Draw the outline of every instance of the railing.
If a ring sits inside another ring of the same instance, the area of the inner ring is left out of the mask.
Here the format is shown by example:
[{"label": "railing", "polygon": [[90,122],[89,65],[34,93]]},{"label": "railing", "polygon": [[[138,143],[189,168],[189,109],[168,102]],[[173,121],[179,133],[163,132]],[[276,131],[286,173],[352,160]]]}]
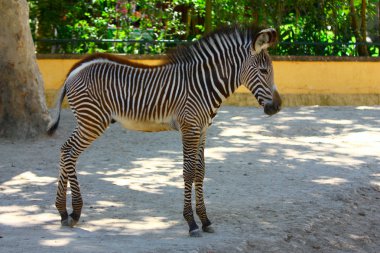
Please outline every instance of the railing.
[{"label": "railing", "polygon": [[52,54],[63,53],[77,54],[90,53],[96,51],[103,51],[111,53],[140,54],[160,54],[165,53],[168,49],[190,42],[185,40],[158,40],[154,41],[150,40],[133,40],[111,39],[104,39],[100,40],[96,39],[36,39],[34,41],[38,51],[38,53],[54,53]]},{"label": "railing", "polygon": [[[97,52],[102,52],[130,54],[161,54],[167,52],[168,49],[191,42],[184,40],[133,40],[111,39],[104,39],[100,40],[96,39],[36,39],[35,43],[38,53],[67,54],[79,54]],[[370,56],[379,57],[380,46],[380,42],[330,42],[311,42],[295,41],[293,42],[279,42],[276,47],[272,50],[272,54],[277,55],[320,56],[358,56],[357,47],[361,45],[366,45]]]}]

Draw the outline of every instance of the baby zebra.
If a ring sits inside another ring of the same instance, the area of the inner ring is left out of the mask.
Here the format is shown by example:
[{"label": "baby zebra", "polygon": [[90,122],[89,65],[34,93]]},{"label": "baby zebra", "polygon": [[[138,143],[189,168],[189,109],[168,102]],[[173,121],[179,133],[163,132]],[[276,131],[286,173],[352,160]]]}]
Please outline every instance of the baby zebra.
[{"label": "baby zebra", "polygon": [[[203,184],[205,172],[204,154],[206,131],[222,102],[242,85],[249,89],[268,115],[273,115],[280,110],[281,100],[274,83],[272,62],[266,49],[276,42],[277,33],[274,29],[260,29],[249,27],[234,26],[218,30],[197,41],[178,48],[167,55],[167,61],[159,66],[149,66],[133,63],[125,59],[107,54],[95,54],[83,59],[73,66],[68,74],[60,94],[55,116],[48,128],[48,133],[52,135],[58,126],[62,100],[66,96],[78,123],[72,134],[61,148],[60,171],[56,201],[56,206],[61,216],[61,223],[65,226],[74,226],[79,220],[83,204],[76,172],[76,163],[79,155],[115,121],[132,130],[151,132],[174,130],[179,131],[182,137],[183,151],[184,204],[183,215],[189,226],[190,235],[196,237],[202,235],[194,219],[192,204],[192,187],[195,186],[196,212],[202,223],[203,232],[214,232],[206,212],[203,194]],[[73,211],[69,216],[66,207],[66,196],[68,180],[71,188]]]}]

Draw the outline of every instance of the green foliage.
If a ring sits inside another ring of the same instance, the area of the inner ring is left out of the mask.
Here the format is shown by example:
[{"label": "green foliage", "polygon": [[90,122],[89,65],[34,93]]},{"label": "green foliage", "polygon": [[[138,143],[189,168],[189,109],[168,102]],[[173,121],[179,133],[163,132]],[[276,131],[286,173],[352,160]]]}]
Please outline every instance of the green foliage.
[{"label": "green foliage", "polygon": [[[76,53],[107,52],[135,54],[150,53],[157,54],[164,53],[168,48],[177,45],[179,41],[199,39],[205,31],[206,0],[102,0],[29,0],[30,8],[30,23],[38,52],[43,53]],[[357,42],[352,27],[349,0],[280,0],[212,0],[211,24],[213,28],[236,23],[255,23],[261,26],[271,26],[276,28],[280,35],[280,42],[276,48],[272,50],[275,55],[321,55],[354,56],[358,55]],[[379,1],[375,0],[367,0],[367,19],[375,23],[378,10],[377,5]],[[371,56],[379,56],[379,45],[369,45],[368,50]],[[372,26],[367,29],[367,34],[376,39],[379,28]],[[354,5],[359,21],[362,0],[354,0]],[[71,43],[58,43],[60,39],[72,39]],[[55,39],[49,43],[40,41],[44,39]]]}]

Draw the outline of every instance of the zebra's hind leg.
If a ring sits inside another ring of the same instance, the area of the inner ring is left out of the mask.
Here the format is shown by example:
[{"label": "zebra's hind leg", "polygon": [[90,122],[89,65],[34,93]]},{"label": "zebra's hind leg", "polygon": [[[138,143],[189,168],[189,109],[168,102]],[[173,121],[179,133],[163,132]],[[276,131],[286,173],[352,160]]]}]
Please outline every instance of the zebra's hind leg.
[{"label": "zebra's hind leg", "polygon": [[196,204],[196,212],[202,223],[202,230],[205,232],[210,233],[214,233],[214,229],[211,227],[211,223],[207,216],[204,200],[203,184],[205,175],[205,171],[204,152],[206,137],[206,133],[202,133],[200,140],[199,147],[198,146],[197,164],[195,174],[195,178],[194,182],[195,186]]},{"label": "zebra's hind leg", "polygon": [[[60,174],[58,184],[56,202],[56,207],[61,216],[61,222],[62,226],[68,226],[72,227],[76,225],[81,215],[81,211],[83,204],[76,172],[76,162],[80,154],[103,132],[106,127],[102,123],[98,129],[87,129],[78,126],[69,138],[64,144],[61,149]],[[66,203],[67,181],[69,181],[71,190],[73,211],[69,216],[66,207]]]}]

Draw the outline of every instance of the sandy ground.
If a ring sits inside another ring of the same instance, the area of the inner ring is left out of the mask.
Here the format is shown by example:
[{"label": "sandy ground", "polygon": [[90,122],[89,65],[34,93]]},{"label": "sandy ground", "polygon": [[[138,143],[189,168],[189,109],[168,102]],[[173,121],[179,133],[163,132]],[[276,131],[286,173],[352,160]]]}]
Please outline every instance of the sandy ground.
[{"label": "sandy ground", "polygon": [[54,206],[60,146],[72,131],[74,123],[71,111],[63,111],[60,128],[55,136],[27,142],[0,140],[0,252],[188,252],[192,253],[241,252],[380,252],[380,107],[318,107],[286,108],[280,113],[272,117],[264,116],[260,109],[246,107],[222,107],[208,133],[206,157],[207,169],[205,193],[209,217],[214,222],[215,234],[203,234],[203,238],[189,238],[186,224],[182,217],[182,156],[180,139],[178,132],[142,133],[127,131],[115,124],[80,157],[77,169],[85,204],[79,226],[72,228],[61,228],[59,218]]}]

